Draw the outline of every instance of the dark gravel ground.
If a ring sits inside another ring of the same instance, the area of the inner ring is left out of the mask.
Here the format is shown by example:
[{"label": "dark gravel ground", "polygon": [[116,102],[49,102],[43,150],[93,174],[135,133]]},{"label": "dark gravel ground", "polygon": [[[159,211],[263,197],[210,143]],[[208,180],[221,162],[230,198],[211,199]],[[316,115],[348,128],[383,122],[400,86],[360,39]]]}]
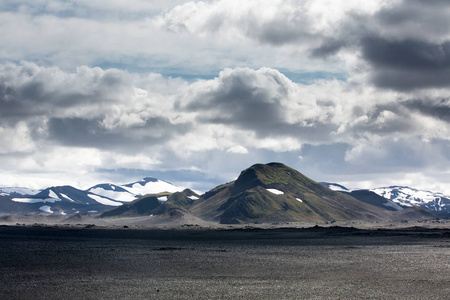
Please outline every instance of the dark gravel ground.
[{"label": "dark gravel ground", "polygon": [[450,299],[450,230],[416,228],[396,230],[360,230],[349,228],[273,229],[212,230],[208,229],[156,230],[43,227],[24,227],[2,226],[0,230],[0,299],[281,299]]}]

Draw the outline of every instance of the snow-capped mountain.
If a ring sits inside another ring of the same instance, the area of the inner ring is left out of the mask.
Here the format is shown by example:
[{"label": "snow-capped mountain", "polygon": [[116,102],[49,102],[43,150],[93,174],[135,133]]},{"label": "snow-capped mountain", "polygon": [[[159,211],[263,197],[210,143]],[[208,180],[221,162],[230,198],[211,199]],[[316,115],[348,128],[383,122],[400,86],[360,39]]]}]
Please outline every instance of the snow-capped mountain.
[{"label": "snow-capped mountain", "polygon": [[181,191],[186,188],[177,186],[165,181],[150,177],[146,177],[138,181],[118,186],[113,184],[100,184],[92,187],[85,191],[94,194],[104,197],[114,201],[125,202],[130,202],[138,198],[147,194],[156,194],[164,192],[172,193]]},{"label": "snow-capped mountain", "polygon": [[428,191],[415,189],[413,188],[401,186],[392,186],[388,187],[383,187],[377,188],[370,190],[383,197],[391,200],[401,205],[410,207],[411,206],[419,206],[428,210],[439,211],[450,211],[450,196],[447,196],[441,193],[435,193]]},{"label": "snow-capped mountain", "polygon": [[348,194],[353,197],[363,202],[376,206],[389,210],[394,211],[399,211],[404,209],[404,207],[396,203],[392,200],[379,195],[373,191],[362,189],[357,189],[353,190],[339,184],[333,183],[323,182],[319,183],[325,186],[334,191],[342,192]]},{"label": "snow-capped mountain", "polygon": [[98,184],[86,190],[82,190],[69,186],[61,186],[51,187],[41,190],[34,190],[14,187],[0,188],[0,213],[36,213],[59,214],[64,215],[78,213],[98,213],[132,201],[146,194],[156,194],[164,192],[169,192],[171,193],[184,190],[184,188],[176,186],[168,182],[154,178],[147,177],[138,181],[122,185],[118,185],[110,183]]},{"label": "snow-capped mountain", "polygon": [[138,196],[142,196],[146,194],[154,194],[164,192],[168,192],[172,193],[184,190],[186,188],[182,187],[176,186],[168,182],[154,178],[150,177],[146,177],[138,181],[121,186],[129,192]]},{"label": "snow-capped mountain", "polygon": [[[380,203],[385,206],[388,206],[396,210],[401,210],[402,208],[416,206],[432,211],[441,212],[450,212],[450,196],[447,196],[441,193],[436,193],[403,186],[397,186],[381,187],[368,190],[364,189],[349,189],[341,185],[335,183],[321,182],[321,184],[335,191],[345,192],[356,198],[365,202],[370,201],[371,204]],[[386,201],[378,199],[373,194],[388,200]]]}]

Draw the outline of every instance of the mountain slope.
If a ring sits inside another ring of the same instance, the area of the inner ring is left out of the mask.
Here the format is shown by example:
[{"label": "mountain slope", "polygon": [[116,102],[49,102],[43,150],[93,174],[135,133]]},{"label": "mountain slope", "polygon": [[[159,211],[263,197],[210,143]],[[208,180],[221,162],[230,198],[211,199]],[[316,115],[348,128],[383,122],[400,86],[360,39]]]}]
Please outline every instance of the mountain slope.
[{"label": "mountain slope", "polygon": [[104,218],[113,217],[117,218],[124,217],[133,217],[149,215],[160,215],[172,208],[180,208],[187,207],[193,204],[200,197],[196,193],[186,188],[183,192],[168,193],[150,194],[141,197],[129,203],[124,204],[121,206],[103,213],[99,218]]},{"label": "mountain slope", "polygon": [[280,163],[270,163],[265,165],[257,164],[241,172],[236,181],[220,186],[208,192],[190,208],[193,213],[207,220],[214,220],[223,223],[272,222],[285,221],[303,221],[320,222],[338,220],[350,220],[354,219],[367,220],[381,219],[384,215],[385,210],[359,201],[347,195],[333,191],[313,181],[295,170]]}]

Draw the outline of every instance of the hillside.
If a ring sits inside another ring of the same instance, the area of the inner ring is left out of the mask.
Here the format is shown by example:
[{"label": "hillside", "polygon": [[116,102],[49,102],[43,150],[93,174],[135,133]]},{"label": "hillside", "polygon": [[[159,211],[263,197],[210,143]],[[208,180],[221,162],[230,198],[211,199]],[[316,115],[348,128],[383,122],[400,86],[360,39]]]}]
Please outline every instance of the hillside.
[{"label": "hillside", "polygon": [[183,192],[168,193],[150,194],[141,197],[129,203],[124,204],[114,209],[107,211],[100,215],[100,218],[109,218],[113,217],[117,218],[122,217],[131,217],[155,215],[160,215],[168,211],[173,208],[180,208],[187,207],[193,204],[200,197],[196,193],[186,188]]},{"label": "hillside", "polygon": [[295,221],[320,222],[344,220],[374,220],[381,219],[385,216],[386,210],[357,200],[351,196],[333,191],[308,178],[299,172],[280,163],[271,163],[267,164],[256,164],[241,172],[236,181],[217,187],[203,195],[201,199],[193,204],[189,211],[204,219],[217,221],[224,224],[235,223]]}]

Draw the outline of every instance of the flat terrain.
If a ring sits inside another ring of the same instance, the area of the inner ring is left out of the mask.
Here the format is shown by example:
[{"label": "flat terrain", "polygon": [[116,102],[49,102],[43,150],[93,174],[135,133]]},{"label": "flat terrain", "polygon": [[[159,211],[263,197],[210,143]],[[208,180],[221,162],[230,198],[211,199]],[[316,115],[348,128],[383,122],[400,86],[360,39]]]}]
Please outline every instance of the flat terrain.
[{"label": "flat terrain", "polygon": [[148,230],[30,226],[26,227],[2,226],[0,230],[0,299],[357,299],[449,299],[450,291],[450,229],[405,228],[394,230],[360,230],[352,228],[266,229],[238,229],[228,230],[206,229],[152,229]]}]

